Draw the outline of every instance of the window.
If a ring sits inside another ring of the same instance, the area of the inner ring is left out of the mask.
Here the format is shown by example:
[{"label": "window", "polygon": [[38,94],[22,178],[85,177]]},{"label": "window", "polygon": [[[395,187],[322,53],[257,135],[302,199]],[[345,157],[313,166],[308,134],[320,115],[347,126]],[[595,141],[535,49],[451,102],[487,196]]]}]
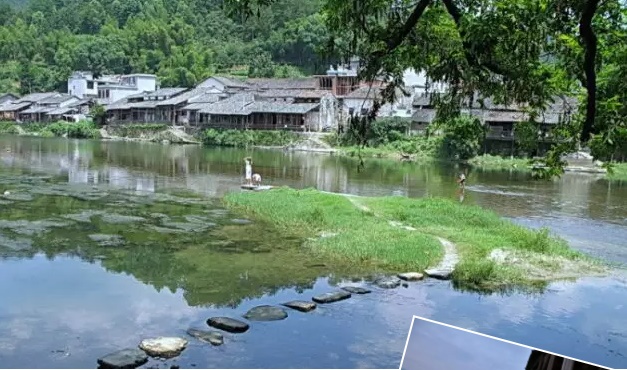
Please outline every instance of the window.
[{"label": "window", "polygon": [[94,87],[94,82],[92,81],[87,81],[87,89],[93,89]]}]

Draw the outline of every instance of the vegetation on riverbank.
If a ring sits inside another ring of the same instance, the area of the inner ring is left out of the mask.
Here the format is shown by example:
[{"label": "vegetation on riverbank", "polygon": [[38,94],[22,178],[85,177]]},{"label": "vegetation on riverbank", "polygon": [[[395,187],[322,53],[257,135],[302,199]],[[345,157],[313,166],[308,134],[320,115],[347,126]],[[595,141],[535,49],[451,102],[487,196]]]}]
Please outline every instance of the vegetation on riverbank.
[{"label": "vegetation on riverbank", "polygon": [[[542,286],[547,281],[603,272],[603,268],[589,258],[569,248],[565,241],[550,236],[547,230],[534,231],[514,224],[492,212],[476,206],[462,205],[451,200],[434,198],[411,199],[402,197],[356,198],[352,201],[348,197],[311,190],[296,190],[283,188],[265,192],[229,193],[225,198],[226,205],[251,217],[274,225],[281,234],[293,237],[309,238],[306,244],[314,253],[320,253],[332,258],[377,267],[390,272],[421,271],[436,264],[443,256],[443,250],[436,238],[443,237],[456,244],[461,259],[453,274],[453,281],[460,287],[495,291],[502,288]],[[409,230],[393,225],[391,221],[399,222],[416,229]],[[325,232],[328,237],[318,237]]]},{"label": "vegetation on riverbank", "polygon": [[495,155],[484,154],[473,158],[467,161],[471,165],[482,169],[493,170],[514,170],[524,172],[531,172],[531,167],[528,159],[512,157],[503,157]]},{"label": "vegetation on riverbank", "polygon": [[122,125],[114,126],[107,129],[108,133],[117,136],[127,138],[139,138],[147,136],[151,136],[160,132],[167,130],[170,127],[166,124],[131,124],[127,125]]},{"label": "vegetation on riverbank", "polygon": [[202,140],[205,145],[214,146],[239,147],[258,146],[267,146],[271,147],[280,146],[285,146],[291,144],[300,140],[301,138],[297,133],[286,131],[254,130],[227,130],[207,129],[202,134]]},{"label": "vegetation on riverbank", "polygon": [[62,121],[51,123],[35,123],[17,124],[14,122],[0,122],[0,134],[8,134],[32,136],[47,137],[63,137],[85,139],[97,139],[101,137],[98,128],[91,122],[86,121],[74,122],[74,123]]},{"label": "vegetation on riverbank", "polygon": [[608,173],[607,176],[610,180],[624,181],[627,182],[627,163],[614,163],[613,165],[612,163],[612,168],[611,173]]}]

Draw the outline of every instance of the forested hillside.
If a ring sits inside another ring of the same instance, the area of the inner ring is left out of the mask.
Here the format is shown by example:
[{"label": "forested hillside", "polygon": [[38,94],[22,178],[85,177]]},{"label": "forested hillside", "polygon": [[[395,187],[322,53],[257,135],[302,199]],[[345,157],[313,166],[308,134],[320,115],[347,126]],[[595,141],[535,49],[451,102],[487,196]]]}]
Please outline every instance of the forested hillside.
[{"label": "forested hillside", "polygon": [[252,17],[245,19],[239,15],[233,15],[222,7],[223,0],[0,0],[0,92],[10,91],[22,93],[65,88],[68,75],[74,70],[90,70],[96,73],[156,73],[160,78],[163,86],[192,86],[213,73],[239,74],[254,77],[291,76],[324,70],[329,64],[316,55],[316,48],[324,46],[327,34],[319,12],[321,0],[281,0]]}]

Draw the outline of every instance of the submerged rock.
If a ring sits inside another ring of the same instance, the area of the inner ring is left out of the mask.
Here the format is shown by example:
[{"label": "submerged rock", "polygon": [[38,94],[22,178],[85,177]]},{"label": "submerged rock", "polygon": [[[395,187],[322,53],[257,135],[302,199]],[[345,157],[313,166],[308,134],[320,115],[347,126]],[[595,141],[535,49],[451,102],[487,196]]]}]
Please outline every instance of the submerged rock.
[{"label": "submerged rock", "polygon": [[124,243],[124,242],[121,236],[117,235],[97,234],[92,234],[88,236],[92,241],[96,242],[98,245],[103,246],[118,246]]},{"label": "submerged rock", "polygon": [[188,329],[187,334],[203,342],[211,344],[215,346],[222,345],[224,340],[222,334],[218,332],[214,331],[206,331],[195,329]]},{"label": "submerged rock", "polygon": [[282,320],[288,317],[287,313],[283,308],[267,305],[261,305],[263,306],[258,306],[251,309],[245,314],[242,316],[245,318],[252,321],[275,321]]},{"label": "submerged rock", "polygon": [[425,271],[425,274],[430,277],[435,279],[442,280],[450,280],[452,276],[453,270],[451,269],[431,269]]},{"label": "submerged rock", "polygon": [[103,222],[115,224],[133,223],[145,221],[144,217],[131,216],[114,213],[106,213],[101,216]]},{"label": "submerged rock", "polygon": [[246,332],[249,328],[249,324],[238,320],[226,317],[214,317],[208,319],[207,322],[208,325],[228,332],[235,333],[241,333]]},{"label": "submerged rock", "polygon": [[188,343],[188,341],[182,338],[174,337],[157,337],[159,338],[145,339],[138,346],[149,355],[155,357],[169,358],[178,356],[186,347]]},{"label": "submerged rock", "polygon": [[313,297],[312,300],[317,303],[331,303],[347,299],[351,297],[350,293],[346,291],[335,291],[337,292],[332,292],[323,294],[316,296]]},{"label": "submerged rock", "polygon": [[252,222],[252,221],[245,219],[232,219],[231,222],[235,224],[241,225],[245,225],[253,223]]},{"label": "submerged rock", "polygon": [[282,304],[283,306],[302,312],[309,312],[315,309],[316,309],[317,305],[315,303],[307,301],[292,301]]},{"label": "submerged rock", "polygon": [[401,280],[395,277],[383,277],[376,280],[375,280],[374,284],[379,287],[385,289],[391,289],[399,287],[401,283]]},{"label": "submerged rock", "polygon": [[148,357],[145,352],[137,348],[133,348],[131,349],[126,349],[109,354],[97,360],[97,362],[102,368],[117,369],[134,369],[144,364],[148,361]]},{"label": "submerged rock", "polygon": [[348,286],[340,288],[350,293],[360,295],[367,294],[371,293],[371,290],[361,287],[349,286]]},{"label": "submerged rock", "polygon": [[396,276],[402,280],[407,281],[416,281],[424,279],[424,275],[420,273],[416,272],[408,272],[406,273],[402,273]]}]

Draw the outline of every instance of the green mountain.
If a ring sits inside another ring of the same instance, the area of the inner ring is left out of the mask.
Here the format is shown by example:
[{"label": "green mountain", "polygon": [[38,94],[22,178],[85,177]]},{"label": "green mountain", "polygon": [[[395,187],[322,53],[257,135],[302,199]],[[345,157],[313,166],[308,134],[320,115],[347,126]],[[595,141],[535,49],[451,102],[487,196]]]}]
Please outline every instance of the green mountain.
[{"label": "green mountain", "polygon": [[[68,75],[74,70],[90,70],[96,73],[156,73],[164,86],[192,86],[211,74],[232,74],[253,77],[287,77],[320,72],[329,64],[315,53],[329,38],[319,13],[321,0],[281,0],[247,19],[222,7],[222,0],[1,0],[5,5],[0,11],[0,92],[9,91],[21,92],[65,89]],[[16,5],[7,9],[7,4]]]}]

